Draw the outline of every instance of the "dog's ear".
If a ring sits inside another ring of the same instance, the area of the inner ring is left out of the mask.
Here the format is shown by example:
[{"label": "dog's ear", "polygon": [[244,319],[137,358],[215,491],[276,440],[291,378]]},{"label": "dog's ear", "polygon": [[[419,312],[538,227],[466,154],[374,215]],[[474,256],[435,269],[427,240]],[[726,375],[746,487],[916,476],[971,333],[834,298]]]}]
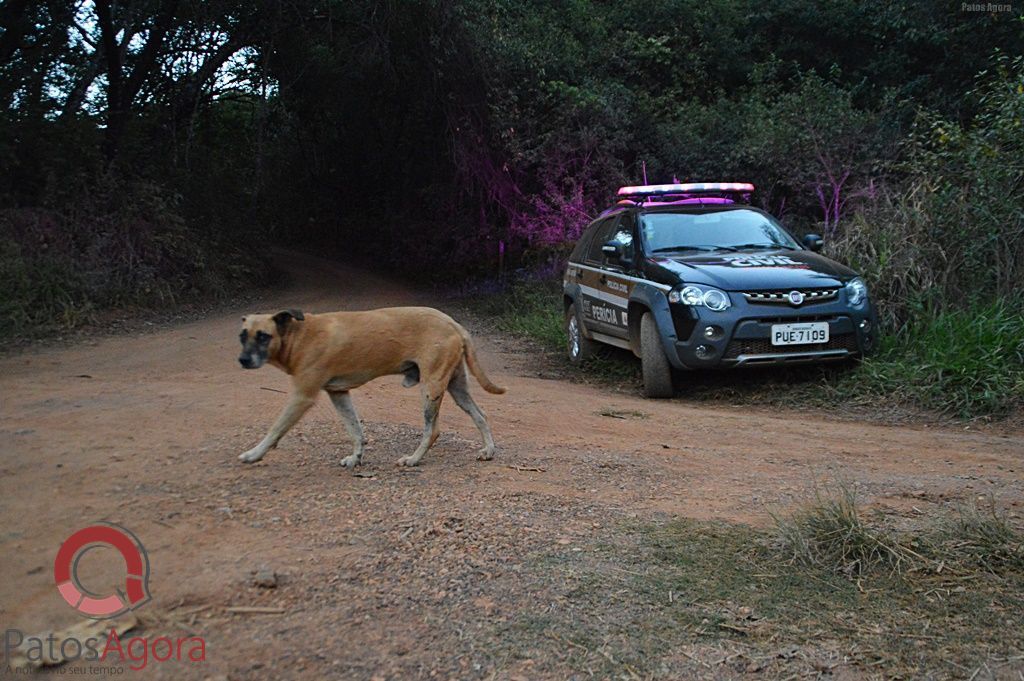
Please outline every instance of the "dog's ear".
[{"label": "dog's ear", "polygon": [[304,316],[302,311],[297,309],[288,309],[280,312],[273,316],[273,320],[278,327],[278,328],[283,330],[292,319],[300,321],[304,321]]}]

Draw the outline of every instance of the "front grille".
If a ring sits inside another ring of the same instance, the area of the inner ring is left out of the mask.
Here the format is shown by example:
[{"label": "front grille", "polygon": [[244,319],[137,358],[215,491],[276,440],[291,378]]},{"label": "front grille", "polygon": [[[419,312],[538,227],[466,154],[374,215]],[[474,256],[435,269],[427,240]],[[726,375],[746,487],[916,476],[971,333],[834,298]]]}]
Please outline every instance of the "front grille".
[{"label": "front grille", "polygon": [[843,333],[832,335],[827,343],[780,346],[772,345],[770,339],[766,338],[756,339],[736,339],[730,342],[724,354],[722,359],[735,359],[742,355],[787,354],[802,354],[810,352],[818,352],[830,350],[847,350],[854,353],[858,350],[856,337],[854,333]]},{"label": "front grille", "polygon": [[[776,290],[774,291],[752,291],[742,292],[747,302],[754,304],[792,304],[789,297],[792,290]],[[798,290],[803,296],[803,300],[799,305],[808,305],[834,300],[838,294],[838,288],[828,288],[826,289],[818,289]]]}]

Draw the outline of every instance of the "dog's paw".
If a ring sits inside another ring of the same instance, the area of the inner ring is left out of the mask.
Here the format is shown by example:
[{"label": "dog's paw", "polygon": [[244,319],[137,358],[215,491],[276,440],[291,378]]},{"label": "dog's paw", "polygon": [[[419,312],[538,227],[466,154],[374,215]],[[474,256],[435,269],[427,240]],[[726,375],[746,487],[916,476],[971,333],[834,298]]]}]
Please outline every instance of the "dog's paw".
[{"label": "dog's paw", "polygon": [[258,448],[254,448],[239,455],[238,459],[243,462],[248,463],[253,463],[258,461],[263,458],[264,452],[259,451]]},{"label": "dog's paw", "polygon": [[415,457],[410,455],[410,456],[403,457],[396,462],[396,465],[400,466],[404,466],[411,467],[418,465],[418,459]]},{"label": "dog's paw", "polygon": [[341,465],[351,470],[356,466],[361,465],[361,457],[357,455],[353,454],[342,459]]},{"label": "dog's paw", "polygon": [[495,449],[491,448],[481,448],[478,453],[477,460],[482,461],[489,461],[493,459],[495,451]]}]

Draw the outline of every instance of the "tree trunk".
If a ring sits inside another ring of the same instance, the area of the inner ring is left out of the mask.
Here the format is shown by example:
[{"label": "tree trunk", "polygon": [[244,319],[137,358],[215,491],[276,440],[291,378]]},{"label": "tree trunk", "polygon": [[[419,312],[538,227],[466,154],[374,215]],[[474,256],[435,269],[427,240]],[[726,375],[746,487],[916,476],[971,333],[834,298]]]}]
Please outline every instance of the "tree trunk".
[{"label": "tree trunk", "polygon": [[104,144],[104,152],[108,165],[116,158],[129,118],[132,104],[144,84],[151,74],[162,49],[165,37],[173,22],[178,0],[166,2],[150,28],[146,43],[136,60],[130,75],[125,76],[122,49],[131,38],[131,31],[126,31],[125,45],[119,45],[116,38],[117,30],[113,22],[110,0],[96,0],[95,5],[97,17],[101,30],[101,41],[107,66],[108,85],[107,90],[107,126]]},{"label": "tree trunk", "polygon": [[86,67],[84,71],[75,83],[68,95],[61,111],[60,118],[65,119],[74,116],[81,108],[84,103],[88,90],[99,74],[102,60],[97,51],[97,58],[91,61]]}]

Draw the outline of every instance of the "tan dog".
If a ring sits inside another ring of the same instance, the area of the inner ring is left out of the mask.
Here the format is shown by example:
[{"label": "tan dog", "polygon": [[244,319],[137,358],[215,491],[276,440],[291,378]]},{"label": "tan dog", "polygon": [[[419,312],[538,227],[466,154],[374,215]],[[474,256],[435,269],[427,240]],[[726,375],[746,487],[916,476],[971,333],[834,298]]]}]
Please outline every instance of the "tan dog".
[{"label": "tan dog", "polygon": [[267,362],[291,375],[293,387],[289,402],[261,443],[238,457],[245,462],[259,461],[287,432],[313,404],[320,389],[327,392],[354,443],[353,453],[341,461],[348,469],[360,464],[365,440],[348,391],[380,376],[403,374],[403,386],[421,385],[425,423],[424,435],[414,453],[399,460],[399,464],[415,466],[438,437],[438,413],[445,389],[451,394],[457,405],[470,415],[483,437],[484,445],[478,458],[486,461],[493,457],[495,446],[486,418],[469,394],[465,364],[486,391],[499,395],[506,391],[489,380],[480,367],[468,332],[450,317],[432,308],[408,307],[305,315],[298,310],[244,316],[240,340],[243,348],[239,361],[244,368],[255,369]]}]

